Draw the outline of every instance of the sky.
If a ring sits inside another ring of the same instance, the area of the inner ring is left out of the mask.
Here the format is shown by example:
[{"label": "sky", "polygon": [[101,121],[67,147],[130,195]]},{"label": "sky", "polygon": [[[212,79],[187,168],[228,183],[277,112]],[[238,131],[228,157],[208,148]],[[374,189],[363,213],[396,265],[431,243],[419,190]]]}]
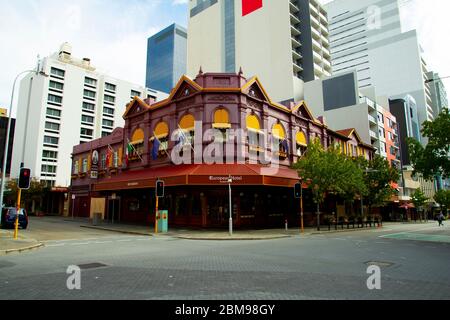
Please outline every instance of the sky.
[{"label": "sky", "polygon": [[[105,72],[109,75],[141,85],[145,85],[147,38],[174,22],[187,26],[187,0],[76,0],[70,1],[48,0],[0,0],[0,107],[8,108],[14,79],[17,74],[25,70],[35,67],[38,54],[43,57],[57,51],[63,42],[69,42],[73,47],[73,56],[81,58],[86,57],[91,58],[91,63],[99,70]],[[402,23],[404,31],[417,29],[424,52],[424,56],[430,68],[444,76],[450,76],[450,64],[448,52],[450,52],[450,24],[448,20],[448,12],[450,8],[450,0],[401,0]],[[445,80],[446,87],[450,90],[450,80]],[[329,1],[320,0],[324,3]]]}]

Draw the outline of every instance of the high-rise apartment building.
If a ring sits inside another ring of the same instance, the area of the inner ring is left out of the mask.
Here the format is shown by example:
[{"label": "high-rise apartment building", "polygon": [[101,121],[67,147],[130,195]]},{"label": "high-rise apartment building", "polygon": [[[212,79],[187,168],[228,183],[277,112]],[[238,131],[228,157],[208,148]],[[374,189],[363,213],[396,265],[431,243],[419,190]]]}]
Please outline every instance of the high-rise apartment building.
[{"label": "high-rise apartment building", "polygon": [[[7,109],[0,109],[0,173],[4,169],[2,168],[4,159],[4,153],[7,133],[7,129],[9,118],[7,114]],[[10,132],[8,150],[7,155],[6,172],[6,176],[10,175],[11,170],[11,161],[13,146],[16,119],[12,118],[10,125]]]},{"label": "high-rise apartment building", "polygon": [[432,105],[433,111],[435,116],[442,112],[444,108],[449,108],[447,92],[445,86],[438,73],[437,73],[431,71],[426,74],[428,81],[431,95]]},{"label": "high-rise apartment building", "polygon": [[182,75],[186,74],[187,46],[187,30],[177,24],[173,24],[148,39],[147,58],[146,81],[146,86],[153,89],[168,93],[172,90]]},{"label": "high-rise apartment building", "polygon": [[200,69],[211,72],[238,72],[241,67],[246,74],[256,75],[265,83],[274,101],[299,100],[303,97],[303,83],[331,74],[331,67],[328,34],[328,22],[327,13],[317,0],[281,0],[273,1],[251,0],[194,0],[189,2],[188,51],[188,63],[187,74],[193,78]]},{"label": "high-rise apartment building", "polygon": [[324,117],[326,123],[331,129],[336,128],[355,128],[363,142],[371,145],[377,150],[376,153],[385,158],[393,165],[400,168],[400,157],[397,121],[394,115],[389,112],[389,107],[387,99],[377,96],[375,88],[371,87],[363,89],[358,89],[357,75],[356,71],[352,71],[305,83],[305,100],[313,113]]},{"label": "high-rise apartment building", "polygon": [[329,18],[330,43],[333,69],[334,73],[356,70],[360,89],[375,86],[377,94],[394,99],[400,99],[408,95],[412,96],[417,104],[420,124],[434,118],[432,106],[431,94],[426,75],[428,69],[415,30],[402,34],[398,0],[335,0],[325,5]]},{"label": "high-rise apartment building", "polygon": [[71,170],[71,154],[73,145],[82,143],[111,134],[114,128],[125,124],[122,116],[125,111],[126,104],[135,97],[161,99],[168,95],[144,87],[111,77],[97,71],[90,63],[89,58],[79,59],[72,56],[72,47],[66,43],[61,46],[60,51],[42,60],[39,67],[47,76],[40,74],[30,74],[21,81],[20,86],[12,163],[12,175],[17,175],[22,161],[26,167],[31,168],[33,177],[46,181],[51,186],[65,187],[70,184]]}]

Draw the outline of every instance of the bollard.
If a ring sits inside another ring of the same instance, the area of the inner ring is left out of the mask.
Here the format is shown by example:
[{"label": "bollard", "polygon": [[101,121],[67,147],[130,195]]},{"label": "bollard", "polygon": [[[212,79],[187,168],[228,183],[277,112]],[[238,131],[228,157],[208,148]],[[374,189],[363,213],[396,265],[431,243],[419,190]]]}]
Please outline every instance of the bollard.
[{"label": "bollard", "polygon": [[288,221],[286,218],[285,223],[285,231],[288,232]]}]

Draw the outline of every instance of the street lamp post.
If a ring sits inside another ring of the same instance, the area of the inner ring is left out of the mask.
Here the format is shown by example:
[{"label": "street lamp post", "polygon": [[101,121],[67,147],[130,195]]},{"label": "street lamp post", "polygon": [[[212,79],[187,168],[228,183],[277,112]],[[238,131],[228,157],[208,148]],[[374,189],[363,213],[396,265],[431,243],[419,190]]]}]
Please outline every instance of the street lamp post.
[{"label": "street lamp post", "polygon": [[303,235],[304,231],[304,217],[303,200],[303,183],[301,178],[300,180],[300,206],[301,224],[301,232]]},{"label": "street lamp post", "polygon": [[231,188],[232,178],[230,174],[228,181],[229,189],[229,235],[232,236],[233,234],[233,227],[232,210],[232,195]]},{"label": "street lamp post", "polygon": [[[0,199],[0,207],[3,208],[4,191],[5,187],[6,169],[8,155],[9,143],[10,131],[12,115],[12,111],[14,96],[15,89],[17,81],[21,75],[30,73],[34,73],[39,74],[38,70],[27,70],[18,74],[15,79],[13,85],[10,103],[8,114],[9,116],[6,131],[6,136],[4,152],[4,157],[3,161],[1,178]],[[0,215],[0,224],[1,222],[1,213]]]}]

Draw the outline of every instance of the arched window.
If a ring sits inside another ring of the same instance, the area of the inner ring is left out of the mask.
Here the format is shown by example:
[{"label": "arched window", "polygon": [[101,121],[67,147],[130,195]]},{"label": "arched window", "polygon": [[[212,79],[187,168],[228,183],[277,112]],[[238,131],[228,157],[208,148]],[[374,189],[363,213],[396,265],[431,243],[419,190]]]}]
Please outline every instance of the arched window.
[{"label": "arched window", "polygon": [[307,147],[307,140],[305,134],[301,131],[299,131],[296,135],[296,152],[299,157],[303,156],[306,151]]},{"label": "arched window", "polygon": [[228,131],[231,127],[230,119],[229,118],[229,114],[227,110],[223,108],[219,108],[221,109],[216,110],[214,114],[214,119],[213,128],[220,131],[220,137],[216,137],[215,140],[217,142],[226,142],[228,139]]},{"label": "arched window", "polygon": [[248,139],[249,147],[250,151],[259,151],[260,142],[259,144],[259,142],[262,137],[263,132],[261,130],[260,122],[256,115],[249,115],[246,120],[246,125],[248,133]]},{"label": "arched window", "polygon": [[280,158],[285,159],[288,155],[289,151],[289,147],[285,131],[283,127],[279,122],[272,127],[272,131],[273,145],[272,150],[277,150],[278,154]]},{"label": "arched window", "polygon": [[143,129],[139,128],[133,132],[131,139],[131,141],[128,141],[128,145],[126,147],[126,153],[127,159],[126,157],[126,162],[131,161],[133,161],[141,158],[143,153],[144,153],[144,139],[145,135]]},{"label": "arched window", "polygon": [[192,147],[194,142],[195,126],[195,119],[193,115],[189,114],[182,117],[179,123],[179,129],[181,129],[180,135],[179,138],[185,144],[190,144]]},{"label": "arched window", "polygon": [[131,143],[134,144],[138,144],[143,143],[144,139],[144,131],[141,129],[139,128],[135,130],[132,136]]},{"label": "arched window", "polygon": [[155,160],[161,157],[165,157],[167,155],[169,136],[169,127],[166,122],[162,121],[156,125],[156,126],[154,130],[153,135],[150,140],[153,142],[152,147],[152,156],[153,160]]}]

